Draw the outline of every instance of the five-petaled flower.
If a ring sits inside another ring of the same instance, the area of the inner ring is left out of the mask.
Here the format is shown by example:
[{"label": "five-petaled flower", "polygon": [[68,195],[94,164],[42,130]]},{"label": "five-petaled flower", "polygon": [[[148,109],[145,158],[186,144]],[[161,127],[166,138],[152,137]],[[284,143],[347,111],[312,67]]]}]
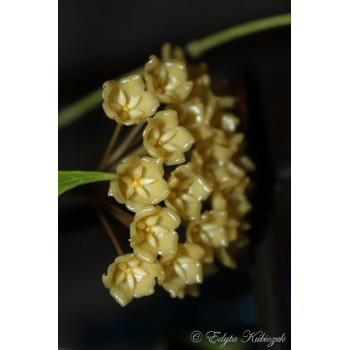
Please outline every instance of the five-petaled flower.
[{"label": "five-petaled flower", "polygon": [[172,210],[168,208],[165,208],[149,206],[136,214],[130,228],[130,233],[131,237],[130,244],[137,256],[145,261],[152,262],[156,259],[158,254],[170,258],[176,255],[178,240],[178,235],[175,230],[180,225],[181,220],[177,214]]},{"label": "five-petaled flower", "polygon": [[170,193],[165,202],[166,206],[177,211],[181,217],[187,220],[191,220],[199,218],[202,206],[201,202],[208,198],[208,197],[212,191],[210,184],[206,181],[204,177],[196,173],[194,168],[191,162],[176,168],[171,174],[168,180],[168,184]]},{"label": "five-petaled flower", "polygon": [[124,159],[117,168],[116,171],[119,176],[116,180],[111,180],[108,195],[113,197],[120,203],[125,204],[128,209],[134,212],[142,210],[145,206],[157,204],[162,201],[168,196],[169,192],[167,184],[163,178],[164,172],[162,158],[155,159],[147,157],[141,158],[135,156],[131,156]]},{"label": "five-petaled flower", "polygon": [[102,106],[106,114],[110,119],[114,119],[119,123],[126,125],[132,125],[147,121],[147,117],[154,115],[159,105],[159,102],[154,94],[149,91],[145,91],[145,85],[140,74],[136,74],[120,80],[119,83],[115,81],[106,81],[103,87],[103,97],[104,101]]},{"label": "five-petaled flower", "polygon": [[150,155],[155,158],[163,157],[165,165],[176,165],[185,162],[185,157],[184,152],[188,151],[194,143],[194,139],[187,129],[178,125],[178,120],[176,111],[172,110],[167,110],[163,111],[157,112],[154,118],[148,118],[148,124],[144,131],[143,136],[144,140],[143,142],[144,146]]},{"label": "five-petaled flower", "polygon": [[139,259],[133,254],[128,254],[117,257],[113,263],[108,266],[107,274],[102,275],[102,280],[106,288],[110,289],[110,293],[117,302],[122,306],[124,306],[130,302],[134,297],[137,298],[153,294],[156,281],[155,277],[159,275],[160,271],[160,267],[158,262],[149,263]]},{"label": "five-petaled flower", "polygon": [[145,80],[147,89],[155,94],[160,102],[165,103],[173,103],[185,100],[191,91],[193,85],[192,81],[187,80],[187,69],[186,64],[184,61],[176,59],[171,59],[161,62],[156,56],[152,55],[145,66]]},{"label": "five-petaled flower", "polygon": [[238,221],[229,217],[226,210],[210,210],[212,211],[207,211],[202,214],[200,219],[196,220],[190,222],[187,228],[186,237],[188,241],[199,245],[204,249],[205,253],[203,260],[206,263],[212,263],[214,256],[214,249],[226,247],[237,238],[237,228],[239,225]]},{"label": "five-petaled flower", "polygon": [[203,250],[200,246],[186,242],[186,243],[178,245],[177,253],[174,259],[170,260],[163,256],[160,260],[160,264],[162,268],[161,273],[158,278],[158,283],[163,286],[164,289],[170,293],[171,297],[176,297],[183,298],[185,294],[185,287],[188,285],[192,285],[202,283],[203,274],[202,269],[202,264],[201,260],[204,254]]},{"label": "five-petaled flower", "polygon": [[201,163],[200,171],[208,181],[209,180],[212,186],[221,190],[232,188],[238,185],[240,181],[245,175],[245,171],[231,160],[234,152],[229,146],[227,139],[222,131],[215,129],[212,137],[203,142],[201,142],[192,154],[191,162],[196,163],[197,168]]}]

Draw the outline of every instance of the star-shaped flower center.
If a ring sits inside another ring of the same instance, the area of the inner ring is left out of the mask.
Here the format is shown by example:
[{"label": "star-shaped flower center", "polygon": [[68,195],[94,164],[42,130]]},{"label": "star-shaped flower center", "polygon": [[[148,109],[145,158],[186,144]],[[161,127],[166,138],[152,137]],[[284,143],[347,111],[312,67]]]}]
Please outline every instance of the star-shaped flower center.
[{"label": "star-shaped flower center", "polygon": [[141,94],[135,96],[131,96],[129,100],[130,101],[127,101],[127,97],[122,88],[120,88],[116,101],[116,103],[112,103],[110,104],[119,114],[121,118],[121,119],[125,120],[130,117],[131,118],[139,117],[143,112],[135,108],[139,103],[141,99]]},{"label": "star-shaped flower center", "polygon": [[157,249],[157,243],[156,239],[157,235],[167,232],[165,228],[155,224],[158,222],[158,216],[149,216],[143,221],[138,222],[136,226],[137,226],[140,235],[141,240],[144,240],[148,242],[153,248]]},{"label": "star-shaped flower center", "polygon": [[129,262],[121,262],[117,265],[119,270],[117,274],[115,284],[117,285],[121,283],[125,280],[130,288],[134,290],[135,284],[135,278],[137,282],[138,281],[143,277],[148,275],[147,274],[142,268],[138,266],[140,262],[139,260],[135,259],[134,259]]},{"label": "star-shaped flower center", "polygon": [[155,127],[153,132],[152,135],[152,139],[150,140],[154,147],[159,148],[163,148],[168,151],[171,152],[177,150],[177,147],[169,143],[170,140],[174,137],[176,133],[176,129],[171,130],[167,131],[163,134],[162,135],[157,127]]},{"label": "star-shaped flower center", "polygon": [[[211,238],[212,234],[212,232],[217,232],[219,231],[224,232],[225,228],[214,223],[206,223],[201,225],[199,226],[201,227],[198,226],[193,229],[193,232],[198,235],[199,239],[204,243],[210,246],[212,246]],[[225,242],[223,242],[224,246]]]},{"label": "star-shaped flower center", "polygon": [[156,180],[154,179],[142,177],[142,166],[138,166],[131,172],[130,176],[125,176],[121,178],[122,181],[126,184],[127,184],[126,194],[126,198],[129,198],[135,193],[144,198],[147,199],[149,196],[144,188],[145,185],[151,184],[155,182]]}]

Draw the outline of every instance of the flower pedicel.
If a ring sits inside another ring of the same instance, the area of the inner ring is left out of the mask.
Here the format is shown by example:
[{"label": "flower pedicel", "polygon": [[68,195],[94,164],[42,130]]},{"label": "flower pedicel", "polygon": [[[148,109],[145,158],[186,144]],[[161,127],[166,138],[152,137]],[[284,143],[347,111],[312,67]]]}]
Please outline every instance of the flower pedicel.
[{"label": "flower pedicel", "polygon": [[[109,81],[104,84],[103,97],[103,109],[108,117],[123,125],[147,123],[143,130],[143,151],[148,153],[149,157],[130,156],[123,159],[116,168],[118,179],[111,181],[108,194],[136,214],[130,226],[130,243],[133,253],[118,256],[110,266],[102,279],[105,286],[120,305],[125,307],[132,299],[152,294],[157,281],[173,297],[183,298],[186,294],[199,295],[198,286],[206,275],[214,273],[214,257],[227,267],[235,267],[234,252],[248,242],[245,232],[250,227],[245,218],[251,207],[246,194],[250,181],[247,172],[254,169],[254,164],[244,152],[244,134],[237,132],[239,118],[230,111],[235,102],[234,97],[214,94],[210,77],[206,64],[188,66],[181,49],[165,44],[162,50],[162,60],[152,55],[146,64],[143,75],[137,74],[117,81]],[[185,238],[178,234],[180,226],[185,228]],[[223,90],[224,86],[219,84],[215,91]]]}]

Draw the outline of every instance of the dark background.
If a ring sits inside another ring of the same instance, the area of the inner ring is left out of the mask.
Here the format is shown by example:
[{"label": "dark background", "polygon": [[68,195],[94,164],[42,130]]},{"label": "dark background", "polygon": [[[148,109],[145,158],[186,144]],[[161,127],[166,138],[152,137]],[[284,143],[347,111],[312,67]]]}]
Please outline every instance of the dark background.
[{"label": "dark background", "polygon": [[[239,254],[239,267],[235,270],[222,268],[220,273],[205,280],[199,298],[173,299],[161,288],[156,288],[155,295],[135,300],[123,309],[114,301],[102,284],[101,277],[115,257],[114,249],[90,205],[85,186],[59,197],[59,321],[59,345],[64,348],[77,349],[201,349],[188,341],[192,330],[213,330],[240,336],[245,329],[261,330],[272,336],[290,335],[290,28],[286,27],[257,34],[226,44],[207,53],[199,59],[208,62],[212,76],[227,78],[231,94],[245,91],[247,96],[248,120],[246,131],[250,146],[250,153],[259,170],[253,175],[257,190],[252,198],[254,211],[251,217],[253,228],[250,234],[252,243]],[[71,103],[102,84],[106,80],[119,76],[146,62],[150,54],[159,54],[160,47],[166,41],[181,46],[190,41],[246,21],[290,12],[290,2],[286,0],[272,1],[202,1],[196,0],[176,1],[96,1],[60,0],[59,6],[59,109]],[[99,106],[80,120],[59,131],[59,170],[95,170],[116,125],[104,115]],[[127,248],[128,230],[114,221],[112,226]],[[274,344],[273,349],[289,349],[290,343]]]}]

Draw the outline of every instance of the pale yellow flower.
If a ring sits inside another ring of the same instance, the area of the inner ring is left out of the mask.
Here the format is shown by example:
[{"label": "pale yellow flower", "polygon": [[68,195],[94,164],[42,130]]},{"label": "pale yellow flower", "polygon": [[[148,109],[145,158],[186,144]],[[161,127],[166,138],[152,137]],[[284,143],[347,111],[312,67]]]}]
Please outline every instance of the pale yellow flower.
[{"label": "pale yellow flower", "polygon": [[165,103],[173,103],[181,101],[187,98],[192,88],[193,82],[187,80],[187,70],[185,62],[181,60],[172,59],[161,62],[156,56],[152,55],[145,66],[145,77],[147,89],[155,94],[160,102]]},{"label": "pale yellow flower", "polygon": [[[203,65],[194,70],[193,67],[190,71],[191,77],[193,80],[194,84],[189,98],[198,97],[206,104],[214,98],[215,108],[222,109],[230,109],[234,106],[235,102],[235,98],[231,96],[218,96],[213,92],[211,78],[209,74],[205,73],[206,67],[207,66]],[[198,74],[201,70],[204,74]]]},{"label": "pale yellow flower", "polygon": [[199,245],[204,249],[205,253],[203,260],[203,262],[209,263],[213,262],[213,249],[229,246],[230,242],[234,241],[237,237],[237,228],[239,225],[239,221],[230,218],[226,210],[226,202],[220,193],[216,191],[213,195],[214,209],[210,211],[207,211],[202,214],[200,219],[191,221],[187,227],[186,237],[188,241]]},{"label": "pale yellow flower", "polygon": [[132,297],[138,298],[149,295],[154,294],[155,278],[160,274],[160,267],[158,262],[150,263],[141,260],[136,257],[135,254],[127,254],[117,257],[115,260],[108,268],[107,273],[102,276],[102,280],[106,288],[109,288],[110,293],[117,302],[122,306],[126,305],[134,298]]},{"label": "pale yellow flower", "polygon": [[138,212],[146,206],[157,204],[165,199],[169,195],[169,190],[166,182],[163,178],[164,172],[162,158],[156,159],[147,157],[141,158],[133,155],[122,160],[121,164],[118,165],[116,172],[119,176],[116,180],[111,180],[108,195],[113,197],[120,203],[125,204],[128,209],[134,212]]},{"label": "pale yellow flower", "polygon": [[[215,254],[218,260],[224,265],[231,268],[235,268],[236,266],[235,258],[237,251],[249,243],[249,239],[247,236],[245,231],[250,230],[250,224],[244,220],[244,216],[251,210],[251,205],[248,200],[246,193],[246,190],[249,185],[250,180],[247,176],[241,180],[239,184],[232,189],[228,189],[224,190],[224,196],[227,201],[227,209],[231,219],[239,223],[237,230],[236,239],[230,243],[228,247],[222,247],[215,249]],[[219,204],[219,200],[215,203]],[[212,206],[214,203],[212,199]]]},{"label": "pale yellow flower", "polygon": [[[192,153],[191,158],[191,162],[194,166],[197,173],[201,175],[209,183],[212,188],[219,189],[229,189],[238,184],[240,180],[235,176],[230,173],[225,164],[220,165],[218,162],[210,161],[204,161],[197,148]],[[206,145],[210,148],[210,143]]]},{"label": "pale yellow flower", "polygon": [[242,167],[245,171],[250,172],[255,171],[256,168],[254,163],[250,158],[245,152],[245,146],[246,146],[244,134],[242,133],[234,133],[227,137],[228,139],[229,146],[234,154],[233,159],[234,163],[235,163]]},{"label": "pale yellow flower", "polygon": [[248,200],[246,192],[248,187],[250,183],[250,177],[245,177],[232,189],[227,189],[225,192],[225,197],[228,201],[229,205],[228,204],[228,209],[230,216],[234,218],[241,219],[251,210],[252,206]]},{"label": "pale yellow flower", "polygon": [[237,131],[237,128],[240,122],[240,121],[235,115],[231,113],[221,109],[217,109],[211,121],[212,125],[216,128],[220,128],[227,133],[233,134],[232,133]]},{"label": "pale yellow flower", "polygon": [[210,86],[211,84],[211,80],[209,74],[203,74],[194,79],[193,82],[193,87],[190,94],[189,98],[197,97],[198,98],[205,104],[207,104],[209,100],[211,100],[214,96]]},{"label": "pale yellow flower", "polygon": [[212,210],[219,211],[223,211],[227,209],[227,201],[224,196],[222,192],[218,190],[214,190],[212,194],[210,200],[211,198],[211,202]]},{"label": "pale yellow flower", "polygon": [[202,206],[201,201],[205,201],[212,191],[210,184],[206,181],[204,177],[196,173],[194,168],[191,162],[176,168],[171,174],[168,180],[168,185],[170,193],[165,202],[166,206],[178,212],[180,216],[186,220],[191,220],[199,218]]},{"label": "pale yellow flower", "polygon": [[166,110],[164,111],[157,112],[154,118],[149,118],[147,126],[144,131],[143,136],[144,140],[143,142],[144,146],[150,155],[156,158],[163,157],[165,165],[176,165],[185,162],[185,157],[184,152],[186,152],[190,149],[194,142],[193,137],[187,129],[178,125],[178,119],[176,111],[172,110]]},{"label": "pale yellow flower", "polygon": [[245,175],[245,171],[232,161],[233,151],[229,146],[224,134],[221,130],[214,129],[214,136],[197,145],[196,149],[192,154],[191,162],[194,162],[197,166],[201,166],[200,171],[208,181],[210,181],[211,185],[222,190],[222,189],[235,187]]},{"label": "pale yellow flower", "polygon": [[159,105],[159,102],[154,94],[149,91],[145,91],[145,85],[140,74],[136,74],[120,80],[119,83],[115,81],[108,81],[104,83],[103,90],[103,109],[108,117],[115,120],[119,123],[126,125],[138,124],[147,120],[147,117],[154,115]]},{"label": "pale yellow flower", "polygon": [[204,252],[200,246],[186,242],[185,244],[179,244],[176,256],[172,261],[162,257],[160,263],[162,270],[158,278],[158,283],[163,286],[164,289],[170,293],[171,297],[178,297],[183,298],[185,294],[185,286],[201,283],[203,277],[201,260],[203,256]]},{"label": "pale yellow flower", "polygon": [[215,163],[220,166],[225,164],[230,161],[234,153],[230,147],[226,137],[223,131],[219,129],[213,128],[212,129],[213,134],[211,138],[197,145],[196,149],[203,159],[205,163]]},{"label": "pale yellow flower", "polygon": [[172,210],[168,208],[165,208],[149,206],[136,214],[130,228],[130,232],[131,236],[130,245],[134,250],[135,254],[140,258],[149,262],[153,262],[157,257],[158,254],[162,256],[171,257],[175,256],[177,250],[178,240],[178,235],[175,230],[180,225],[181,220],[177,214]]},{"label": "pale yellow flower", "polygon": [[193,136],[196,142],[200,142],[209,138],[213,136],[213,129],[210,123],[213,114],[215,110],[215,103],[214,99],[210,99],[205,105],[199,97],[194,97],[181,103],[175,104],[170,104],[166,106],[177,111],[180,125],[185,126]]},{"label": "pale yellow flower", "polygon": [[197,142],[203,141],[213,136],[214,131],[213,126],[218,127],[231,132],[233,123],[236,128],[238,121],[232,114],[230,114],[222,109],[231,108],[234,104],[234,98],[230,96],[216,96],[211,89],[211,77],[207,74],[199,74],[207,69],[205,65],[203,66],[195,66],[195,68],[191,68],[191,76],[194,76],[193,80],[194,82],[193,88],[188,98],[183,102],[175,104],[169,104],[167,108],[175,109],[178,113],[180,125],[185,126],[192,134]]}]

